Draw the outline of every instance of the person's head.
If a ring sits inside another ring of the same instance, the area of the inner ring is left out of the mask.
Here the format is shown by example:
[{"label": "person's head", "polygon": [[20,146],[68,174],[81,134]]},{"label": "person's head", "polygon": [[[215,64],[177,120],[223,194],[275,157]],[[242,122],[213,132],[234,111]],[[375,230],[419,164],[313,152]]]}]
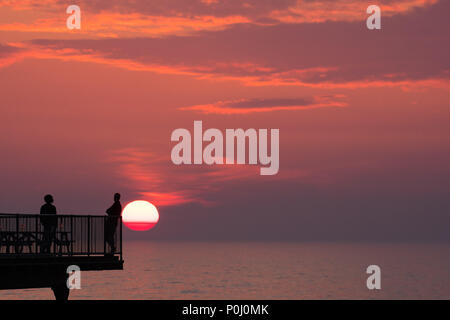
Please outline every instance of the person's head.
[{"label": "person's head", "polygon": [[118,193],[115,193],[114,196],[114,201],[119,201],[120,200],[120,196],[122,196]]},{"label": "person's head", "polygon": [[54,199],[53,199],[52,195],[48,194],[46,196],[45,194],[44,201],[49,204],[53,203]]}]

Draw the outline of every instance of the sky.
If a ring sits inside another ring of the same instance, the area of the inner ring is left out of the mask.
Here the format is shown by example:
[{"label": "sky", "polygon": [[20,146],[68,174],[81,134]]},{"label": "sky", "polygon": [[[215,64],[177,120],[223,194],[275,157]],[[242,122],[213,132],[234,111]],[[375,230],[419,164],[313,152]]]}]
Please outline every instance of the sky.
[{"label": "sky", "polygon": [[[449,0],[377,0],[381,10],[381,30],[367,30],[366,23],[368,2],[352,0],[245,0],[184,0],[118,1],[0,0],[0,149],[0,212],[38,213],[44,194],[52,193],[59,213],[102,214],[111,205],[114,192],[121,192],[124,205],[133,200],[148,200],[158,207],[161,219],[155,228],[147,232],[126,231],[125,239],[233,241],[450,241],[450,209],[450,79]],[[259,165],[174,165],[171,160],[171,133],[179,127],[193,131],[194,120],[201,120],[205,129],[280,129],[280,166],[278,174],[265,177],[259,174]],[[81,29],[68,30],[66,9],[72,3],[81,8]]]}]

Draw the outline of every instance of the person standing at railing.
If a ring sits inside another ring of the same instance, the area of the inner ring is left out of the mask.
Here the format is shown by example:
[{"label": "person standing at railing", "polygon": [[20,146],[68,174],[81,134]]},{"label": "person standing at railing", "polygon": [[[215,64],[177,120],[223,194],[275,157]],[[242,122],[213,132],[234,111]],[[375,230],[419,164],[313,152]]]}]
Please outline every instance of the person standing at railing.
[{"label": "person standing at railing", "polygon": [[44,230],[43,238],[41,248],[41,253],[50,253],[52,243],[56,237],[57,219],[56,215],[57,213],[56,207],[53,204],[54,200],[52,196],[49,194],[44,197],[45,204],[41,206],[40,212],[41,216],[40,220]]},{"label": "person standing at railing", "polygon": [[114,253],[116,249],[115,246],[115,235],[118,223],[118,219],[121,215],[122,211],[122,206],[120,202],[120,194],[115,192],[114,197],[114,202],[112,206],[105,211],[109,215],[105,220],[104,232],[105,236],[105,242],[109,245],[111,249],[111,253]]}]

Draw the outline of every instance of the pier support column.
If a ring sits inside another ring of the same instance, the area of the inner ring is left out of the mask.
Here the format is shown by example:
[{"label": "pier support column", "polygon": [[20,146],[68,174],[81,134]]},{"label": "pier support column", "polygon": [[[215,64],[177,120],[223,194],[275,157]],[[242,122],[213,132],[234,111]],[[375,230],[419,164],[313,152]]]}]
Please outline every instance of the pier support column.
[{"label": "pier support column", "polygon": [[63,283],[51,286],[51,288],[57,301],[67,301],[69,296],[70,291],[67,287],[66,283],[65,282]]},{"label": "pier support column", "polygon": [[56,300],[63,301],[67,301],[69,296],[70,290],[67,286],[67,283],[68,275],[65,271],[65,269],[61,270],[58,270],[54,276],[52,283],[51,288],[54,294]]}]

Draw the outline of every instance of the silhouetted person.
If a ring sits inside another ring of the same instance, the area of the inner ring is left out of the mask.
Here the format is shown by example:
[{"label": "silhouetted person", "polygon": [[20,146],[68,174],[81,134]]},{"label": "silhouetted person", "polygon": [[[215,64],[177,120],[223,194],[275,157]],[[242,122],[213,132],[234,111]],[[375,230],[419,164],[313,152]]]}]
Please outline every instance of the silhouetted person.
[{"label": "silhouetted person", "polygon": [[[50,253],[50,249],[53,242],[56,236],[57,220],[56,216],[57,212],[56,207],[52,204],[54,200],[52,196],[48,194],[44,198],[45,204],[41,206],[40,214],[46,216],[41,216],[40,220],[44,230],[43,241],[41,248],[41,253]],[[55,215],[54,218],[50,215]]]},{"label": "silhouetted person", "polygon": [[120,201],[120,194],[115,192],[114,197],[114,202],[112,206],[105,211],[109,215],[105,220],[105,240],[111,248],[111,253],[114,253],[116,249],[115,247],[115,243],[114,239],[117,227],[118,221],[118,217],[120,217],[122,212],[122,207]]}]

